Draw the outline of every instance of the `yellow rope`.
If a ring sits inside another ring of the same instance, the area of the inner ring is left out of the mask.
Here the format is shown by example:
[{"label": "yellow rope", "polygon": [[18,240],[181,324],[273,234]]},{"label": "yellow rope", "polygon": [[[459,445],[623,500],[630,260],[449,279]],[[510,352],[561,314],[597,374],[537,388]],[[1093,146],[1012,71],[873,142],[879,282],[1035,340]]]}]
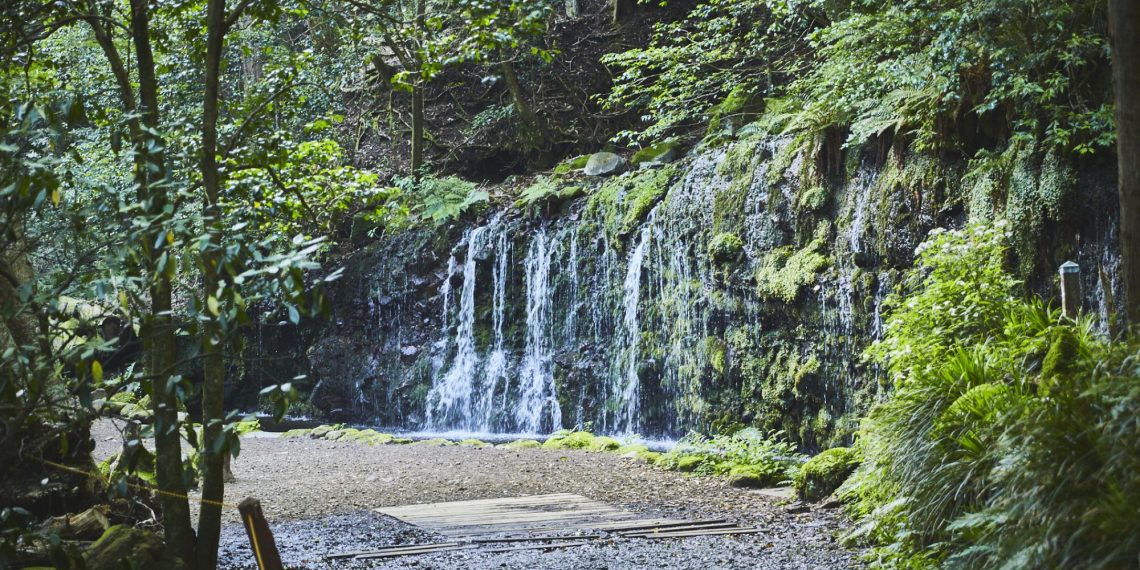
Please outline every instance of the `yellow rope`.
[{"label": "yellow rope", "polygon": [[[182,499],[193,502],[197,502],[201,504],[207,504],[224,508],[230,508],[237,509],[237,506],[223,502],[201,498],[195,499],[185,494],[166,491],[153,487],[127,482],[126,486],[142,491],[148,491],[160,495]],[[98,473],[86,471],[73,467],[44,459],[36,459],[40,462],[52,467],[102,481],[102,476]]]}]

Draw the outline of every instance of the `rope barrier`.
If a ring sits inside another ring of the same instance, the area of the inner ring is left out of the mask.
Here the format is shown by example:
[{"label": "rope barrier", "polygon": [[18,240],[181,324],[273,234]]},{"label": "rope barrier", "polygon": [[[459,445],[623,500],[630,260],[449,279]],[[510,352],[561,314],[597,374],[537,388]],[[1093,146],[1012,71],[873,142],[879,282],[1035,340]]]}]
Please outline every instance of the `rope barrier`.
[{"label": "rope barrier", "polygon": [[[152,486],[143,485],[135,483],[125,482],[127,486],[136,490],[152,492],[156,494],[185,500],[224,508],[238,509],[239,506],[224,502],[201,498],[196,499],[185,494],[162,490]],[[52,467],[102,481],[103,479],[102,475],[98,473],[86,471],[70,466],[44,459],[37,458],[37,461]]]}]

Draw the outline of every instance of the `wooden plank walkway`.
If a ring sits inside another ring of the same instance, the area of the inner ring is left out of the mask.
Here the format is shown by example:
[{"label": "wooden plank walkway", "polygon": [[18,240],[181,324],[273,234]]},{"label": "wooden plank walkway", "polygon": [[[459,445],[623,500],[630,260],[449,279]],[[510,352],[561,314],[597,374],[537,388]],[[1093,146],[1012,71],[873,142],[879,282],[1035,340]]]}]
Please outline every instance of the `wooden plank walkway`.
[{"label": "wooden plank walkway", "polygon": [[529,534],[539,532],[592,530],[603,530],[634,526],[639,527],[668,526],[687,522],[673,519],[642,519],[636,514],[595,501],[579,495],[561,493],[555,494],[401,506],[373,509],[377,512],[441,534],[452,539],[484,538],[489,536],[507,534]]}]

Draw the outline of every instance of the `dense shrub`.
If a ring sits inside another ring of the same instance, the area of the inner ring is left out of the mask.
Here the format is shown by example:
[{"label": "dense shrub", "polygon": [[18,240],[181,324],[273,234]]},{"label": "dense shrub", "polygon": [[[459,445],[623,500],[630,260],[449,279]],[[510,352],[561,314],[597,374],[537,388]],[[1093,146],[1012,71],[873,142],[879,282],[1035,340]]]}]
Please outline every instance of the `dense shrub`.
[{"label": "dense shrub", "polygon": [[918,264],[892,301],[884,338],[869,354],[888,369],[895,389],[890,398],[872,410],[860,433],[865,462],[841,491],[862,523],[850,538],[867,538],[876,546],[871,555],[878,564],[895,567],[1044,568],[1114,568],[1136,565],[1140,544],[1140,408],[1140,343],[1111,343],[1094,335],[1090,320],[1069,321],[1041,302],[1024,300],[1015,281],[1002,269],[1007,238],[1001,225],[934,234],[921,249]]}]

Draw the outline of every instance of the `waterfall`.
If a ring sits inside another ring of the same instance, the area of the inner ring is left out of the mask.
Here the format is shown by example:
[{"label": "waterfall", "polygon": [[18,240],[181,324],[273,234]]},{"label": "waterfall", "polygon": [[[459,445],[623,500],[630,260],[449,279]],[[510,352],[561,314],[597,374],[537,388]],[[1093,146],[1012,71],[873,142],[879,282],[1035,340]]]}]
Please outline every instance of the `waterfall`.
[{"label": "waterfall", "polygon": [[507,394],[510,390],[508,370],[508,354],[504,342],[504,330],[505,310],[507,305],[506,290],[510,259],[510,242],[506,231],[502,231],[498,234],[495,244],[496,259],[493,271],[492,319],[494,334],[494,345],[488,357],[484,377],[482,394],[480,398],[476,418],[480,420],[478,427],[481,431],[493,431],[497,426],[495,396],[501,385],[503,395],[497,409],[502,410],[506,408]]},{"label": "waterfall", "polygon": [[470,230],[466,235],[467,251],[463,269],[463,283],[459,301],[458,324],[455,337],[456,353],[451,365],[443,377],[433,385],[428,395],[428,422],[433,428],[440,429],[449,428],[478,429],[483,422],[475,413],[473,397],[475,390],[473,383],[480,360],[475,347],[474,335],[476,268],[477,257],[485,245],[485,237],[491,225]]},{"label": "waterfall", "polygon": [[555,392],[552,368],[552,320],[551,260],[558,247],[557,240],[547,244],[546,232],[540,229],[532,240],[524,262],[526,273],[526,321],[527,331],[525,348],[519,372],[519,399],[516,409],[517,428],[524,433],[536,433],[542,430],[548,430],[553,426],[561,427],[561,411]]},{"label": "waterfall", "polygon": [[620,379],[620,403],[617,430],[622,433],[633,433],[639,425],[640,413],[640,382],[638,371],[640,360],[640,346],[641,326],[638,309],[640,298],[643,262],[653,234],[652,213],[649,221],[641,230],[636,247],[630,255],[623,285],[623,324],[625,329],[626,343],[624,369]]}]

